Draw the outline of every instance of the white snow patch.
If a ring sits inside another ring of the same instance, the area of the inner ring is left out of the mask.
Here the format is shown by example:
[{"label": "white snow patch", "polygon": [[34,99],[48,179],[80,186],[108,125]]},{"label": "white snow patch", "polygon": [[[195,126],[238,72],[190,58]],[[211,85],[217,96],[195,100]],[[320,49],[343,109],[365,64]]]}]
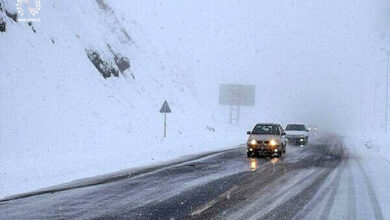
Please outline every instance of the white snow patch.
[{"label": "white snow patch", "polygon": [[[199,103],[197,91],[192,88],[194,72],[184,72],[180,62],[165,64],[165,60],[169,60],[169,55],[161,46],[155,46],[139,27],[132,22],[118,17],[114,11],[101,9],[96,1],[44,1],[40,13],[41,22],[32,22],[36,34],[26,22],[14,22],[0,12],[7,23],[7,32],[0,34],[0,171],[0,198],[13,194],[30,191],[59,184],[81,178],[90,177],[124,169],[154,164],[186,155],[232,147],[245,142],[245,129],[226,125],[226,117],[217,111],[218,100],[214,100],[215,106],[203,106]],[[131,67],[118,77],[104,79],[87,57],[86,48],[98,51],[101,57],[109,63],[114,64],[113,56],[107,46],[130,59]],[[166,99],[173,112],[167,116],[167,138],[163,138],[163,116],[158,111]],[[16,11],[14,1],[9,0],[2,5],[12,11]],[[217,97],[217,78],[215,88],[209,88],[210,97]]]},{"label": "white snow patch", "polygon": [[383,215],[385,219],[390,218],[390,211],[387,207],[388,204],[390,204],[390,191],[388,184],[390,181],[390,147],[390,137],[385,134],[371,134],[359,135],[355,134],[350,136],[346,138],[346,145],[352,154],[356,156],[356,161],[359,162],[367,175],[372,185],[380,207]]}]

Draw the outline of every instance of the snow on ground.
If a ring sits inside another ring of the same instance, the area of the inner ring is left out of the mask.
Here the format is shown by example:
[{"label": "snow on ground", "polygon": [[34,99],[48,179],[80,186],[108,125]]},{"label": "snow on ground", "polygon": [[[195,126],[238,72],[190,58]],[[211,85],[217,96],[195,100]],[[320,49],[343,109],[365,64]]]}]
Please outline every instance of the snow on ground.
[{"label": "snow on ground", "polygon": [[[245,141],[245,130],[226,125],[227,112],[217,107],[218,83],[222,80],[225,84],[235,80],[226,75],[213,72],[205,74],[209,69],[199,66],[186,67],[186,59],[194,59],[196,64],[199,57],[187,56],[181,60],[171,54],[176,53],[177,45],[166,45],[157,39],[167,36],[152,36],[156,28],[163,30],[185,27],[188,21],[183,20],[180,27],[161,26],[157,20],[164,18],[155,16],[157,8],[154,1],[65,1],[61,0],[43,1],[39,14],[40,22],[16,22],[5,12],[17,13],[15,0],[1,0],[0,20],[6,22],[6,31],[0,34],[0,197],[33,190],[77,179],[168,160],[185,155],[231,147]],[[350,139],[353,143],[351,149],[369,164],[364,168],[381,171],[369,173],[374,179],[374,185],[383,184],[382,190],[386,183],[389,165],[389,139],[378,138],[362,139],[358,137]],[[132,66],[116,76],[104,78],[87,57],[87,51],[94,51],[100,55],[101,59],[118,71],[119,67],[115,65],[115,55],[119,54],[129,59]],[[169,102],[173,113],[168,116],[168,138],[162,139],[163,117],[158,111],[165,99]],[[181,33],[184,42],[186,37],[203,44],[197,37],[203,34],[201,25],[198,30],[187,30],[188,35]],[[355,38],[365,36],[346,32],[351,38],[330,29],[337,37],[341,36],[355,48]],[[280,6],[276,3],[268,13],[279,17]],[[262,96],[264,104],[275,98],[273,94],[265,92]],[[209,29],[216,30],[217,36],[226,36],[225,32],[211,25]],[[236,64],[237,60],[228,60],[220,55],[221,64],[230,63]],[[289,48],[301,54],[302,45],[286,41],[300,49]],[[312,83],[301,86],[310,89],[317,88],[319,84]],[[190,45],[191,49],[204,51],[203,45]],[[220,53],[210,53],[207,62],[214,63],[213,57]],[[291,71],[291,78],[306,82],[295,75],[297,71]],[[295,20],[287,17],[293,23],[301,20],[316,20],[299,17]],[[278,118],[282,115],[271,111],[268,115]],[[273,53],[273,57],[280,62],[280,53]],[[237,51],[235,47],[221,47],[225,50]],[[207,76],[207,85],[199,85],[206,81],[199,78]],[[271,65],[264,72],[271,72],[275,66]],[[206,37],[213,46],[214,38]],[[303,93],[290,93],[301,98]],[[324,106],[328,96],[322,96]],[[276,110],[285,111],[282,107],[276,106]],[[233,45],[243,40],[237,37],[236,41]],[[308,101],[317,102],[318,97],[314,95],[315,99]],[[322,7],[318,7],[318,12],[324,11]],[[324,24],[335,25],[332,19],[329,23]],[[327,52],[334,55],[333,48]],[[173,8],[177,3],[168,3]],[[294,7],[293,14],[299,14]],[[236,65],[241,72],[242,65]],[[138,17],[144,22],[136,22]],[[225,24],[225,16],[220,21]],[[270,78],[280,79],[270,74]],[[319,78],[319,82],[323,85],[323,79]],[[259,14],[256,8],[253,14]],[[303,30],[309,29],[303,24]],[[163,10],[169,15],[170,10]],[[387,196],[380,196],[383,201]],[[257,79],[249,77],[248,81]],[[247,28],[246,24],[239,27]],[[179,12],[181,7],[175,7]],[[270,45],[281,43],[277,41]],[[319,110],[311,111],[317,114]],[[227,42],[222,40],[218,44]]]},{"label": "snow on ground", "polygon": [[380,134],[362,135],[355,135],[354,140],[354,142],[357,146],[364,147],[363,149],[368,150],[367,152],[371,152],[379,155],[382,159],[386,160],[390,165],[390,135],[386,135],[381,133]]},{"label": "snow on ground", "polygon": [[[217,107],[218,100],[209,100],[216,106],[203,106],[199,101],[199,92],[194,88],[193,79],[197,72],[188,71],[181,61],[170,60],[164,44],[156,46],[135,22],[119,15],[105,1],[43,1],[39,14],[40,22],[33,22],[31,26],[25,22],[16,22],[6,15],[6,10],[16,14],[16,5],[14,0],[0,0],[2,10],[0,16],[6,23],[6,32],[0,32],[0,198],[9,195],[33,190],[77,179],[106,173],[128,168],[147,165],[176,158],[185,155],[232,147],[245,141],[245,134],[243,129],[226,125],[226,112],[218,112]],[[118,75],[104,78],[87,56],[87,50],[96,51],[104,61],[118,71],[119,67],[115,66],[115,53],[129,58],[131,67]],[[167,116],[168,138],[163,138],[163,117],[159,110],[164,100],[168,101],[173,112]],[[218,80],[208,79],[216,82],[215,88],[202,88],[209,89],[210,98],[218,96]]]},{"label": "snow on ground", "polygon": [[[362,170],[360,175],[367,176],[367,179],[354,176],[355,187],[357,190],[356,195],[357,199],[363,193],[357,189],[363,186],[371,184],[376,196],[384,218],[386,219],[390,217],[390,211],[387,207],[390,202],[390,191],[388,184],[390,181],[390,136],[385,134],[357,135],[349,135],[346,139],[346,144],[355,162],[351,166],[359,166]],[[359,208],[359,202],[357,205],[357,213],[364,213],[367,207],[361,206]],[[371,206],[373,205],[370,196],[365,196],[363,200],[367,201]]]}]

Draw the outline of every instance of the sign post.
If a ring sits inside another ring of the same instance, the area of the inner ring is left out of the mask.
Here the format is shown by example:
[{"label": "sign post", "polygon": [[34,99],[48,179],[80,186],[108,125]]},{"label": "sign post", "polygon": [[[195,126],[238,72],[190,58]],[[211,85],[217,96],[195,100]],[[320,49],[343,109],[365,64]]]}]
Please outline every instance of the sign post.
[{"label": "sign post", "polygon": [[164,139],[166,136],[166,115],[167,113],[171,113],[171,110],[167,102],[168,101],[165,101],[162,106],[160,110],[161,111],[159,112],[164,114]]},{"label": "sign post", "polygon": [[[256,87],[253,85],[228,84],[220,84],[219,101],[219,105],[229,105],[230,109],[229,114],[229,123],[232,124],[234,120],[238,126],[239,125],[240,115],[240,110],[242,106],[255,106],[255,95]],[[235,118],[233,118],[233,111],[237,112]]]}]

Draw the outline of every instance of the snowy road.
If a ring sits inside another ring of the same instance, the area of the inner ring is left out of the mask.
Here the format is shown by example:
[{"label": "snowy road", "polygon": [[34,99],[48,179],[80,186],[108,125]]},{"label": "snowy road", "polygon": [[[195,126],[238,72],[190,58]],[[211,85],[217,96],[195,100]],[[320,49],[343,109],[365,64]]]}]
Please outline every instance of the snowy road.
[{"label": "snowy road", "polygon": [[60,219],[77,218],[88,219],[92,218],[101,219],[208,219],[325,219],[384,219],[381,204],[378,200],[375,187],[363,167],[363,161],[356,155],[348,151],[342,139],[336,136],[330,135],[313,140],[307,147],[289,146],[286,155],[281,158],[267,159],[247,158],[244,147],[237,149],[211,155],[195,160],[165,167],[154,171],[109,183],[13,200],[0,202],[0,219]]}]

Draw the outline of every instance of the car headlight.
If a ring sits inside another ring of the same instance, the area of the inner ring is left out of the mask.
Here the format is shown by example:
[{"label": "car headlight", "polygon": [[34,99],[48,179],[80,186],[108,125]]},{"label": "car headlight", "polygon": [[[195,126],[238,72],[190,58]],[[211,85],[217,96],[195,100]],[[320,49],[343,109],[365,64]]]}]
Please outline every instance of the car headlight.
[{"label": "car headlight", "polygon": [[273,139],[268,143],[272,146],[276,146],[277,144],[277,142]]},{"label": "car headlight", "polygon": [[250,142],[250,145],[256,145],[257,143],[258,142],[254,139],[250,140],[249,144]]}]

